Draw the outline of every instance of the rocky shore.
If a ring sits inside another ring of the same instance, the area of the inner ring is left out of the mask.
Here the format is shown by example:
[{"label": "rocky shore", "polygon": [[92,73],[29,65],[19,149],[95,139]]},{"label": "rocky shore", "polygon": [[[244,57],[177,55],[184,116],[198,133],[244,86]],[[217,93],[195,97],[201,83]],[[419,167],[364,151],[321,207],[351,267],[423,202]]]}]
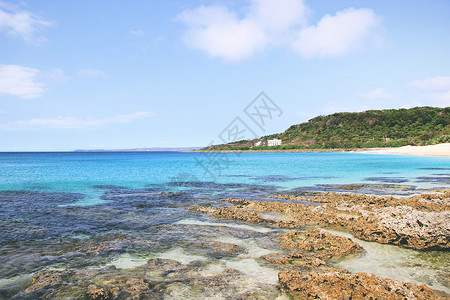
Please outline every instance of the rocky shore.
[{"label": "rocky shore", "polygon": [[[309,197],[286,195],[274,195],[269,197],[283,201],[256,201],[228,198],[222,200],[233,205],[220,207],[194,207],[190,209],[208,214],[217,218],[241,220],[289,229],[301,229],[305,227],[337,228],[346,230],[359,239],[419,250],[435,250],[448,251],[450,247],[450,191],[446,190],[440,193],[418,195],[402,199],[387,196],[371,196],[351,194],[325,193]],[[291,231],[279,237],[279,245],[291,252],[263,255],[261,259],[282,266],[284,270],[279,273],[279,282],[282,289],[296,299],[439,299],[448,295],[437,294],[427,286],[387,279],[364,273],[351,274],[347,270],[330,268],[329,262],[343,256],[354,255],[364,250],[361,246],[348,238],[316,228],[302,231]],[[300,204],[306,201],[312,204]]]},{"label": "rocky shore", "polygon": [[97,299],[168,299],[184,299],[183,294],[188,291],[192,295],[198,295],[198,298],[212,297],[220,293],[230,297],[234,294],[241,294],[242,299],[250,298],[261,299],[264,294],[271,298],[275,298],[278,292],[269,286],[262,286],[259,293],[249,294],[236,289],[238,282],[243,280],[240,272],[230,269],[220,274],[209,276],[201,276],[202,272],[206,272],[207,264],[197,261],[186,264],[182,264],[174,260],[157,258],[150,260],[144,265],[131,269],[122,269],[111,266],[97,269],[75,269],[46,271],[36,275],[29,286],[19,295],[18,299]]},{"label": "rocky shore", "polygon": [[[388,196],[370,196],[355,194],[325,193],[311,197],[287,195],[275,195],[269,197],[277,199],[288,200],[288,202],[268,201],[251,201],[244,199],[221,199],[234,204],[234,206],[216,207],[195,207],[191,210],[201,211],[218,218],[242,220],[257,223],[265,223],[284,228],[298,228],[306,226],[316,226],[346,229],[356,237],[363,240],[395,245],[418,250],[448,250],[450,246],[450,190],[443,193],[424,194],[401,199]],[[321,205],[295,203],[305,201]]]},{"label": "rocky shore", "polygon": [[381,278],[374,275],[364,273],[350,274],[338,271],[323,273],[312,272],[307,274],[295,271],[280,272],[279,277],[280,285],[291,294],[294,298],[303,299],[440,299],[433,291],[424,285],[420,285]]},{"label": "rocky shore", "polygon": [[[182,253],[165,256],[172,247],[165,247],[154,238],[119,234],[110,239],[100,235],[96,240],[87,240],[59,255],[42,257],[48,262],[65,262],[76,258],[86,263],[99,262],[93,267],[85,267],[75,264],[63,269],[47,268],[41,270],[24,282],[14,299],[62,298],[85,299],[182,299],[189,295],[190,299],[203,299],[221,296],[225,299],[276,299],[285,293],[293,299],[444,299],[450,295],[431,289],[425,285],[400,281],[360,272],[352,273],[335,263],[347,257],[364,255],[366,250],[357,242],[330,229],[345,230],[362,240],[371,241],[425,251],[432,250],[449,251],[450,203],[450,190],[441,193],[425,194],[402,199],[387,197],[332,193],[312,194],[307,196],[287,195],[272,195],[264,201],[230,198],[187,208],[191,211],[205,213],[220,219],[239,220],[267,225],[264,231],[248,231],[218,223],[184,222],[167,224],[163,227],[168,235],[162,239],[193,233],[192,238],[180,239],[180,249],[190,249],[195,258],[184,261]],[[111,259],[128,259],[138,249],[148,249],[157,247],[161,251],[158,256],[129,265]],[[264,237],[271,234],[274,239],[269,242],[276,246],[272,251],[256,247],[247,247],[248,239],[257,235]],[[270,280],[252,280],[259,272],[263,273],[270,269]],[[247,273],[247,268],[254,268],[253,273]],[[214,232],[214,238],[206,232]],[[227,240],[224,236],[235,237]]]}]

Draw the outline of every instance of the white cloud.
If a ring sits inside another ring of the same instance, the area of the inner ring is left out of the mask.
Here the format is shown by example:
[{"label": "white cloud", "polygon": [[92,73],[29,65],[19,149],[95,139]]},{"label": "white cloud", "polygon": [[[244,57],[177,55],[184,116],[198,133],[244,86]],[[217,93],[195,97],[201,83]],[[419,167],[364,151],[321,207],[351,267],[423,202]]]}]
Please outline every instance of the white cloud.
[{"label": "white cloud", "polygon": [[422,80],[416,80],[411,82],[410,85],[411,86],[420,90],[425,91],[444,91],[449,90],[450,92],[450,77],[438,76],[439,77],[435,77]]},{"label": "white cloud", "polygon": [[153,114],[149,112],[136,112],[134,113],[119,115],[103,119],[87,118],[63,117],[61,116],[53,118],[38,118],[26,120],[11,122],[6,124],[0,125],[0,130],[18,130],[41,129],[72,129],[92,127],[118,123],[121,124],[128,123],[135,120],[152,116]]},{"label": "white cloud", "polygon": [[8,34],[13,36],[17,36],[23,39],[28,42],[39,42],[45,39],[36,36],[36,32],[40,29],[46,27],[51,26],[53,22],[46,21],[32,13],[28,11],[22,10],[17,6],[4,3],[3,1],[0,1],[0,31],[6,32]]},{"label": "white cloud", "polygon": [[286,46],[294,48],[304,57],[329,57],[343,55],[361,46],[366,38],[371,37],[375,40],[376,35],[371,35],[372,29],[376,27],[379,19],[371,9],[349,9],[337,12],[335,16],[325,15],[316,26],[305,27],[306,17],[309,11],[303,0],[251,0],[251,4],[242,16],[225,6],[201,6],[191,10],[184,10],[176,19],[186,24],[187,29],[183,37],[184,42],[190,47],[202,50],[212,56],[234,61],[241,60],[250,56],[256,52],[264,49],[268,46]]},{"label": "white cloud", "polygon": [[307,58],[320,57],[333,57],[346,54],[360,47],[365,39],[369,36],[371,32],[376,26],[378,22],[378,18],[374,12],[370,9],[357,9],[351,8],[336,13],[335,16],[326,15],[321,19],[317,25],[305,28],[300,31],[299,37],[294,46],[302,56]]},{"label": "white cloud", "polygon": [[309,10],[303,1],[297,0],[279,0],[275,1],[271,0],[253,0],[248,18],[253,19],[258,23],[260,27],[270,30],[281,31],[286,30],[296,25],[305,21],[305,16]]},{"label": "white cloud", "polygon": [[142,30],[132,30],[131,29],[130,34],[136,36],[141,36],[145,35],[145,32]]},{"label": "white cloud", "polygon": [[237,15],[230,11],[225,7],[214,6],[208,7],[202,6],[194,10],[183,12],[179,17],[180,20],[188,24],[189,28],[184,37],[185,43],[193,48],[197,48],[206,52],[213,57],[221,57],[230,60],[239,60],[247,57],[254,53],[258,48],[264,47],[267,43],[267,38],[264,32],[259,28],[255,22],[247,19],[240,20]]},{"label": "white cloud", "polygon": [[201,6],[195,9],[182,12],[177,19],[186,24],[188,28],[183,39],[186,44],[190,46],[204,51],[214,57],[220,57],[225,59],[234,61],[243,59],[253,54],[257,51],[263,49],[268,45],[276,41],[279,35],[290,29],[290,27],[302,22],[307,9],[302,0],[279,0],[275,2],[271,0],[253,0],[248,11],[243,17],[239,17],[237,13],[230,11],[226,6]]},{"label": "white cloud", "polygon": [[24,99],[31,99],[41,97],[44,91],[44,88],[42,84],[36,81],[36,77],[39,73],[39,70],[31,68],[15,65],[0,65],[0,95],[3,94],[17,96]]},{"label": "white cloud", "polygon": [[422,92],[422,97],[426,102],[427,105],[432,105],[436,106],[445,107],[450,106],[450,77],[440,76],[435,77],[421,80],[416,80],[409,83],[409,87],[410,86]]},{"label": "white cloud", "polygon": [[88,69],[83,69],[79,71],[79,76],[82,78],[88,79],[93,78],[99,78],[106,77],[106,75],[103,71],[95,69],[91,69],[87,68]]},{"label": "white cloud", "polygon": [[56,83],[67,82],[65,81],[69,80],[69,77],[65,75],[64,71],[60,69],[53,69],[52,71],[44,75],[45,78],[50,81]]},{"label": "white cloud", "polygon": [[393,97],[393,96],[385,92],[383,88],[378,88],[380,89],[376,89],[367,93],[360,94],[359,96],[365,99],[372,100],[381,100],[392,99]]}]

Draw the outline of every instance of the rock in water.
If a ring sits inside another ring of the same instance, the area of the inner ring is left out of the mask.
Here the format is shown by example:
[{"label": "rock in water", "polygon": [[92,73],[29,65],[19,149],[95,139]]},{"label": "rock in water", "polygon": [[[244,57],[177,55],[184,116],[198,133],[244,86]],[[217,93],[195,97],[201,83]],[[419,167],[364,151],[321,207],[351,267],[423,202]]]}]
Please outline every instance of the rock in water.
[{"label": "rock in water", "polygon": [[339,235],[333,234],[321,229],[311,229],[307,231],[292,231],[282,235],[279,238],[279,242],[282,247],[312,254],[315,257],[326,260],[336,256],[343,256],[351,254],[355,254],[360,252],[364,249],[360,245],[354,242],[350,239]]},{"label": "rock in water", "polygon": [[388,243],[419,250],[432,249],[442,250],[450,248],[450,211],[440,212],[428,212],[420,211],[408,206],[398,206],[394,207],[386,207],[378,209],[373,216],[362,218],[355,222],[351,230],[354,235],[359,238],[370,241],[375,241],[381,243]]},{"label": "rock in water", "polygon": [[381,278],[371,274],[362,273],[350,274],[337,272],[321,273],[312,272],[308,274],[304,274],[296,271],[279,272],[279,279],[281,287],[295,299],[394,299],[439,299],[439,297],[427,286]]}]

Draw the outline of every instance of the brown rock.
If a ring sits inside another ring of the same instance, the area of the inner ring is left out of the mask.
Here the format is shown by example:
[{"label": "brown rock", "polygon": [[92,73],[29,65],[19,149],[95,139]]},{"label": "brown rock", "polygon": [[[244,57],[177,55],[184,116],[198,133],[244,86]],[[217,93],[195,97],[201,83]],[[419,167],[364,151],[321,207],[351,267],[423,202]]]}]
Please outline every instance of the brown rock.
[{"label": "brown rock", "polygon": [[112,299],[112,293],[104,288],[99,287],[94,285],[90,285],[88,288],[88,292],[86,293],[86,297],[87,299],[100,300]]},{"label": "brown rock", "polygon": [[387,207],[378,209],[375,215],[360,219],[350,228],[352,233],[357,237],[365,240],[374,241],[381,243],[388,243],[410,248],[422,250],[427,249],[450,249],[450,211],[444,212],[426,212],[420,211],[408,206],[398,206],[396,207]]},{"label": "brown rock", "polygon": [[[275,195],[271,198],[287,199],[294,201],[307,201],[321,203],[319,206],[288,202],[251,201],[243,199],[234,199],[228,198],[223,200],[240,206],[222,207],[196,207],[191,209],[206,213],[218,218],[242,220],[248,222],[269,224],[284,228],[299,228],[305,226],[335,227],[350,230],[356,237],[366,240],[393,244],[414,249],[431,249],[444,250],[450,248],[450,190],[443,193],[425,194],[402,199],[386,196],[370,196],[355,194],[325,193],[308,198],[289,195]],[[277,218],[268,218],[263,215],[268,212],[277,214]]]},{"label": "brown rock", "polygon": [[308,257],[299,253],[291,253],[287,254],[281,253],[272,253],[259,257],[269,262],[282,265],[286,265],[298,267],[304,269],[314,269],[327,266],[327,264],[324,260],[314,257]]},{"label": "brown rock", "polygon": [[304,274],[296,271],[279,272],[279,279],[281,287],[292,296],[296,299],[403,299],[440,299],[433,292],[433,291],[424,285],[420,285],[387,279],[381,278],[371,274],[362,273],[352,274],[336,272],[322,273],[312,272],[308,274]]},{"label": "brown rock", "polygon": [[31,283],[29,287],[23,291],[26,293],[35,292],[33,291],[39,290],[44,288],[57,286],[63,284],[63,281],[62,277],[65,273],[66,272],[58,271],[45,271],[47,272],[40,273],[33,278]]},{"label": "brown rock", "polygon": [[245,206],[249,204],[251,202],[248,200],[244,199],[228,198],[222,198],[218,200],[229,202],[235,205],[241,206]]},{"label": "brown rock", "polygon": [[233,243],[228,243],[214,242],[210,244],[216,252],[224,253],[226,254],[230,254],[234,251],[237,250],[238,246],[237,245]]},{"label": "brown rock", "polygon": [[350,239],[342,236],[330,233],[320,229],[312,229],[307,231],[292,231],[282,235],[279,238],[279,242],[281,246],[288,249],[292,249],[303,252],[307,252],[318,258],[325,259],[329,259],[332,257],[360,253],[363,249],[361,246]]}]

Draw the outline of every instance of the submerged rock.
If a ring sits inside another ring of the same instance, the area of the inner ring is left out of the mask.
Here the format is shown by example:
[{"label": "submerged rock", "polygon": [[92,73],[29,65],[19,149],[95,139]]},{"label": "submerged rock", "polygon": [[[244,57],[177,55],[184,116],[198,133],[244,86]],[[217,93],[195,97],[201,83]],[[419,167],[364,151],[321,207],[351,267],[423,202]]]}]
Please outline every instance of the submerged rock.
[{"label": "submerged rock", "polygon": [[315,257],[309,257],[299,253],[291,253],[287,254],[281,253],[272,253],[259,257],[269,262],[277,264],[297,267],[303,269],[316,269],[320,267],[326,267],[327,263],[323,260]]},{"label": "submerged rock", "polygon": [[155,258],[149,260],[146,264],[130,269],[122,269],[112,266],[100,268],[71,269],[64,271],[48,271],[37,274],[30,285],[19,297],[29,299],[168,299],[209,299],[213,298],[226,299],[276,299],[281,293],[276,284],[255,281],[247,275],[236,269],[218,267],[213,263],[194,261],[186,265],[170,259]]},{"label": "submerged rock", "polygon": [[388,207],[393,207],[401,205],[405,206],[409,206],[421,211],[428,211],[441,212],[450,210],[450,190],[445,190],[444,192],[440,193],[415,195],[407,198],[397,198],[390,196],[371,196],[360,194],[346,194],[327,192],[311,197],[298,197],[291,195],[271,195],[270,198],[282,199],[286,199],[294,201],[307,201],[327,204],[331,204],[329,208],[341,206],[342,205],[350,207],[355,206],[369,211],[375,208]]},{"label": "submerged rock", "polygon": [[62,277],[68,274],[68,272],[62,271],[48,271],[39,274],[33,278],[31,283],[29,287],[23,291],[26,293],[29,293],[46,288],[53,287],[55,287],[63,284],[64,282]]},{"label": "submerged rock", "polygon": [[201,242],[196,244],[194,244],[200,247],[209,249],[213,250],[216,254],[230,255],[237,252],[242,252],[245,250],[233,243],[212,242]]},{"label": "submerged rock", "polygon": [[346,273],[342,273],[338,271],[325,273],[320,273],[312,272],[308,274],[304,274],[296,271],[279,272],[279,279],[281,287],[295,299],[403,299],[440,299],[431,289],[424,285],[420,285],[382,278],[376,276],[372,274],[360,273],[352,274]]},{"label": "submerged rock", "polygon": [[107,290],[104,288],[95,285],[91,285],[88,287],[88,291],[86,294],[86,298],[89,299],[98,300],[102,300],[111,299],[113,296],[111,292],[112,291]]}]

